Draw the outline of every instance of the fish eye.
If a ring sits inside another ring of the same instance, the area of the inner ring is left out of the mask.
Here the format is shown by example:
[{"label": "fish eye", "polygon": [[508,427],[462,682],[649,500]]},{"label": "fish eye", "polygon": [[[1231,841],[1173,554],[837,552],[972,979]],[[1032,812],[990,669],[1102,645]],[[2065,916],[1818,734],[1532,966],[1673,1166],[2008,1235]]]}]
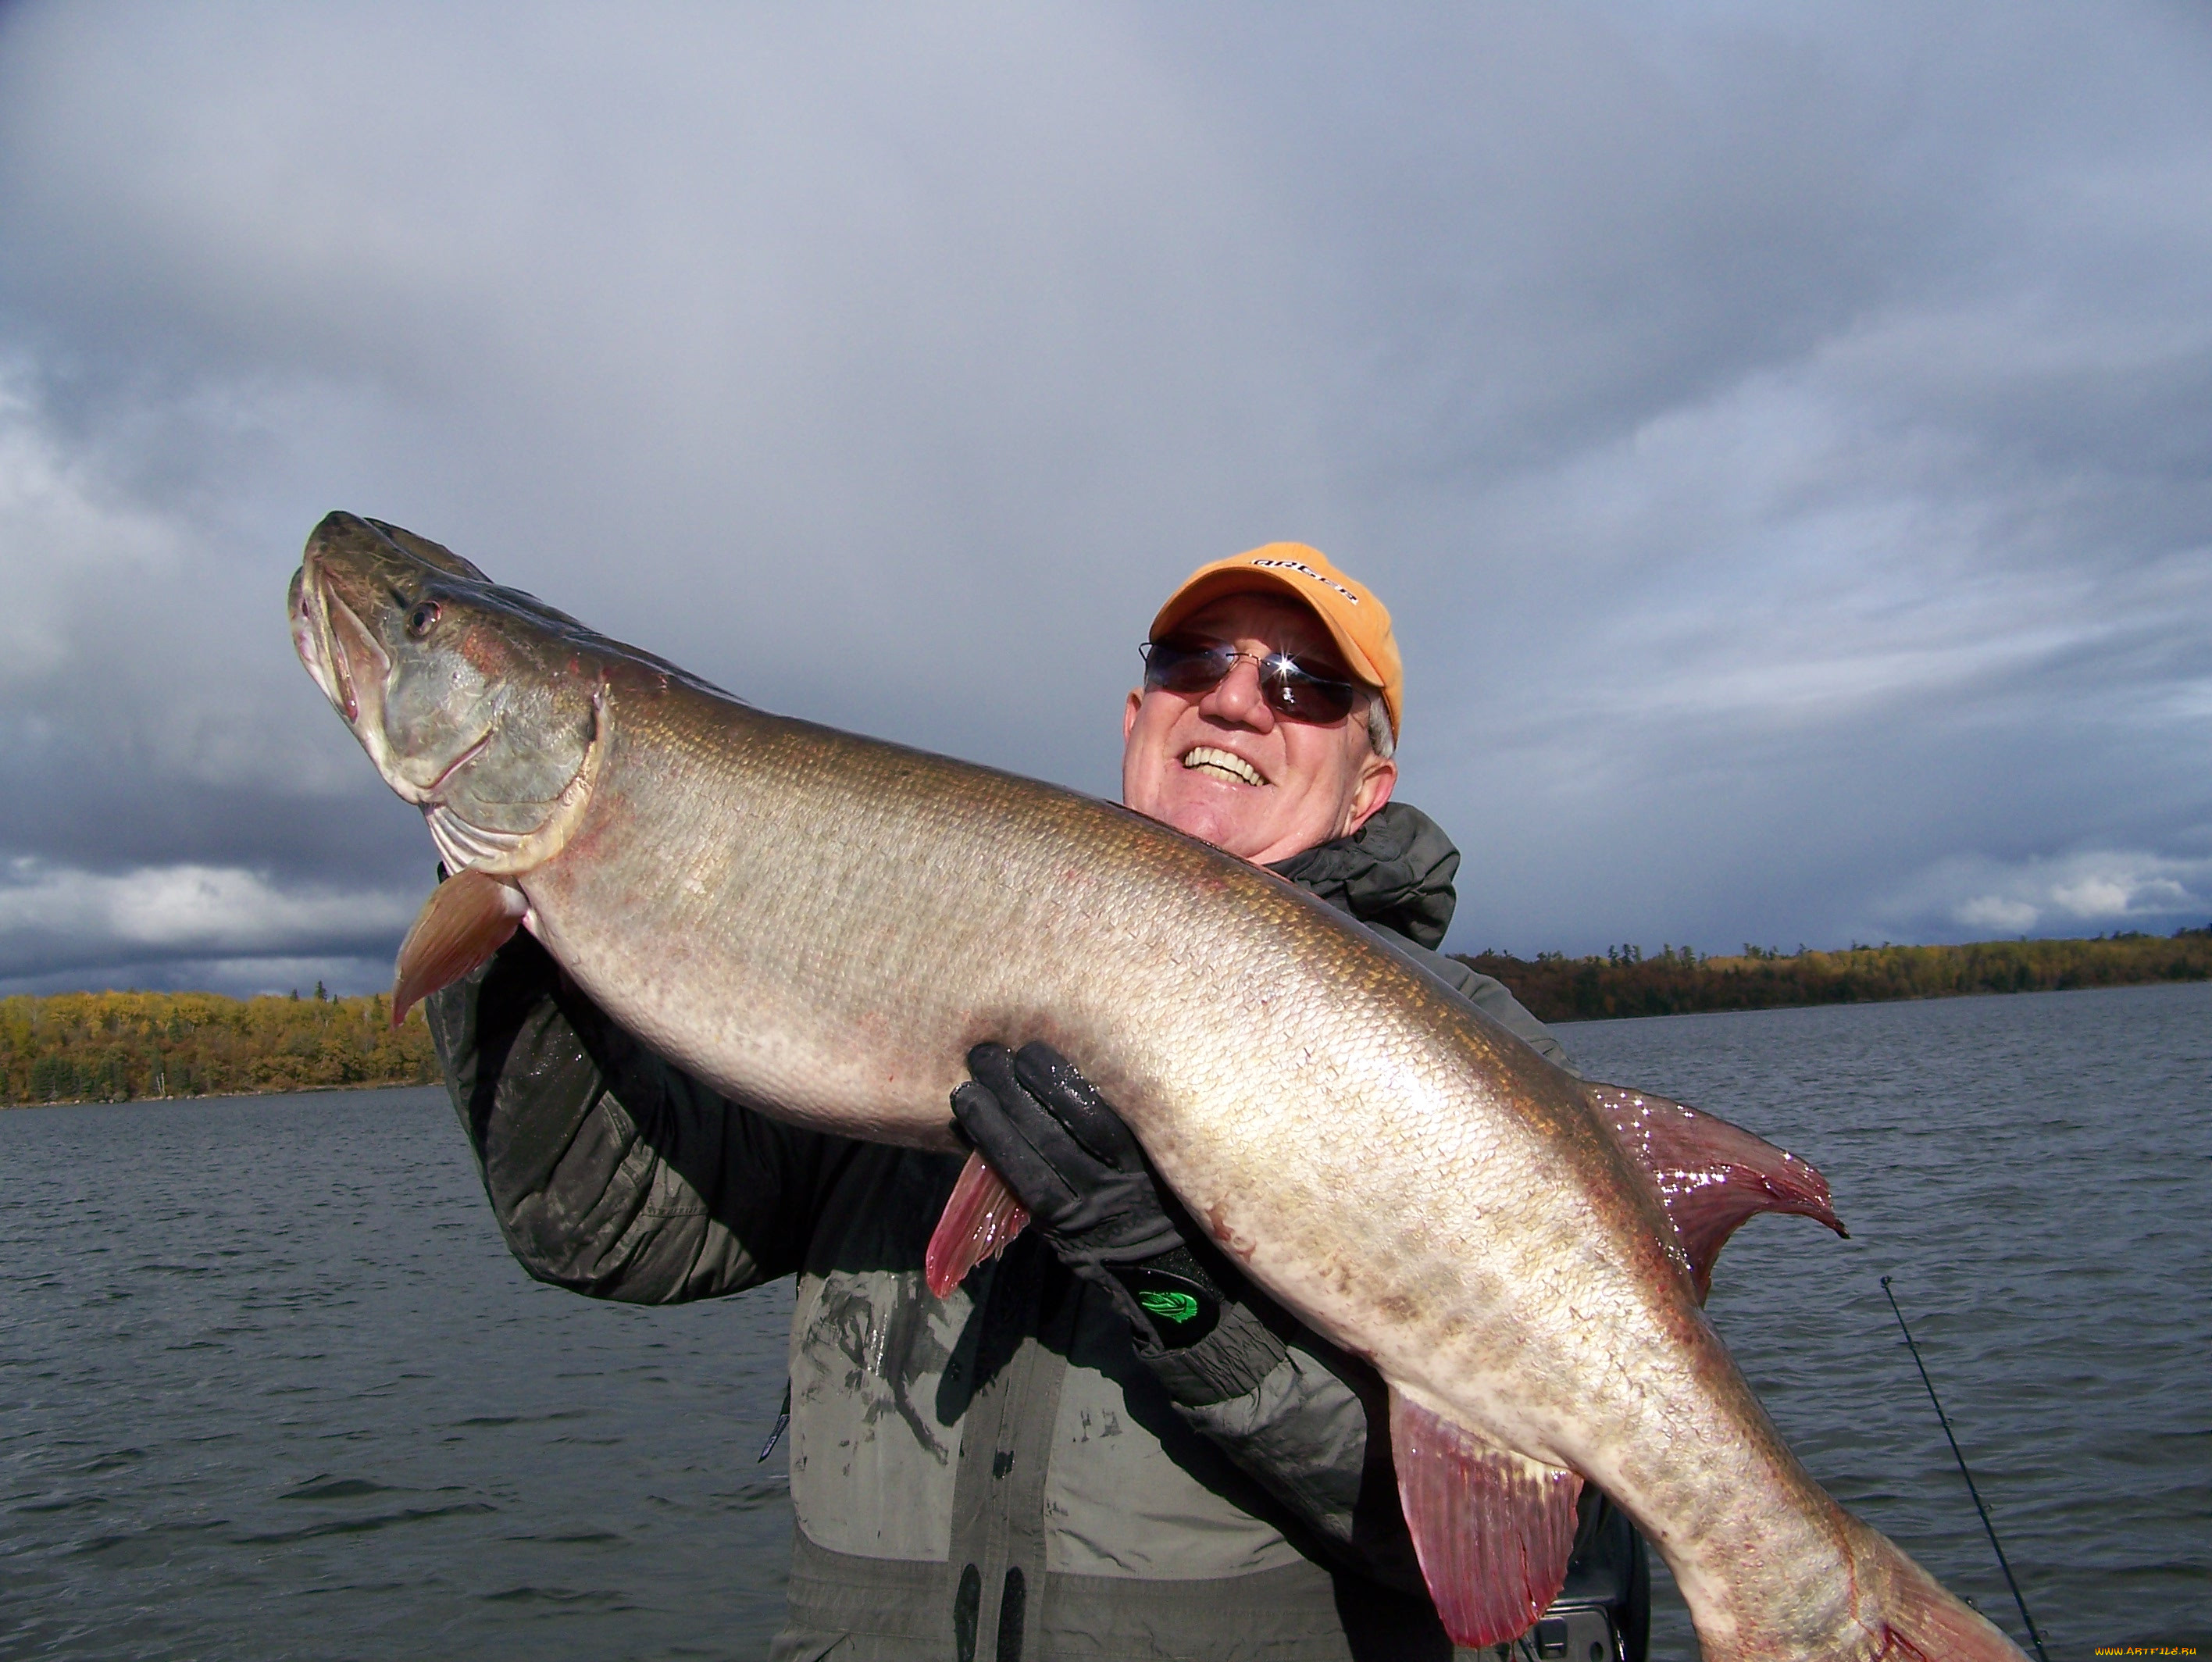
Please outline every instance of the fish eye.
[{"label": "fish eye", "polygon": [[416,604],[406,616],[406,630],[411,638],[421,640],[437,622],[441,613],[441,608],[436,601],[426,599]]}]

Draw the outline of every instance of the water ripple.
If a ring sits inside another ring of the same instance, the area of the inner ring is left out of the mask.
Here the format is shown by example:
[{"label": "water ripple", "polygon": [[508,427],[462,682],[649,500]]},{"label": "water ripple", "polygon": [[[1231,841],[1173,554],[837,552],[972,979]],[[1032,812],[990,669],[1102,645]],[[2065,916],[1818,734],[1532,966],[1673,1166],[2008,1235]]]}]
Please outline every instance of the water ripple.
[{"label": "water ripple", "polygon": [[670,1311],[601,1305],[531,1283],[501,1246],[466,1148],[440,1093],[414,1091],[0,1113],[0,1168],[8,1172],[0,1258],[8,1266],[0,1348],[0,1655],[88,1659],[532,1659],[722,1655],[752,1646],[779,1621],[789,1529],[785,1489],[751,1465],[781,1391],[788,1289]]}]

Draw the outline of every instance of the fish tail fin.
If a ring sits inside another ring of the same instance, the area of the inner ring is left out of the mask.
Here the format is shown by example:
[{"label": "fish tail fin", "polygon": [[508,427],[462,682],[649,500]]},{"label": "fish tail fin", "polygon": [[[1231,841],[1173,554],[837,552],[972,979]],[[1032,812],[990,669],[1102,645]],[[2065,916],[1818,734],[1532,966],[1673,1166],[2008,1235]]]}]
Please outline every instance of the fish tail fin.
[{"label": "fish tail fin", "polygon": [[1029,1221],[1029,1214],[1002,1179],[979,1152],[971,1152],[929,1241],[926,1255],[926,1274],[931,1291],[940,1299],[950,1295],[975,1265],[996,1255],[1021,1232]]},{"label": "fish tail fin", "polygon": [[488,959],[514,935],[528,910],[528,901],[514,887],[475,870],[464,870],[440,883],[428,898],[400,948],[390,1012],[395,1030],[415,1004],[465,975]]}]

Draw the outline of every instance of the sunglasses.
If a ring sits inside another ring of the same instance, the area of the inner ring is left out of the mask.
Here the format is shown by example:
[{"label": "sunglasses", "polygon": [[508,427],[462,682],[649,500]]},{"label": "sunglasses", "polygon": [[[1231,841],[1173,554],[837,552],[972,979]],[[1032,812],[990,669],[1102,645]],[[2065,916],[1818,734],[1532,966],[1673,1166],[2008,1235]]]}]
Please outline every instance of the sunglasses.
[{"label": "sunglasses", "polygon": [[1368,689],[1354,682],[1317,676],[1305,670],[1288,654],[1278,652],[1263,654],[1242,652],[1228,643],[1206,643],[1173,640],[1146,643],[1139,649],[1146,661],[1145,688],[1185,694],[1204,694],[1218,685],[1241,659],[1255,664],[1263,701],[1277,715],[1305,723],[1325,725],[1345,719]]}]

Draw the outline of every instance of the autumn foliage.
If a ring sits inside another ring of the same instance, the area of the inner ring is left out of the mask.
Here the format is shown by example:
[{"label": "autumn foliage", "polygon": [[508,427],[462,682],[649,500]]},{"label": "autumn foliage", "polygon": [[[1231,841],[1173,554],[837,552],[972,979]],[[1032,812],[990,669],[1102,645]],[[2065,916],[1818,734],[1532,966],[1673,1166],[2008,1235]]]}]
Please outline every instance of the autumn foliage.
[{"label": "autumn foliage", "polygon": [[[313,995],[234,999],[205,993],[105,992],[0,998],[0,1106],[434,1083],[439,1071],[419,1009],[394,1033],[385,997],[331,998],[319,986]],[[1724,958],[1668,946],[1651,957],[1632,946],[1579,959],[1544,952],[1532,961],[1491,951],[1462,960],[1504,982],[1539,1019],[1548,1022],[2212,980],[2212,929],[2162,937],[2128,934],[2088,940],[2038,940],[1949,946],[1885,946],[1790,954],[1753,947]]]},{"label": "autumn foliage", "polygon": [[1856,946],[1839,951],[1797,951],[1794,955],[1747,945],[1742,955],[1711,956],[1670,946],[1648,958],[1636,947],[1614,947],[1603,957],[1544,953],[1529,961],[1494,951],[1461,957],[1462,961],[1502,981],[1540,1021],[1554,1022],[2120,986],[2212,979],[2212,931],[2197,928],[2164,937],[2130,933],[2088,940],[2029,940],[1936,946]]},{"label": "autumn foliage", "polygon": [[313,997],[265,997],[239,1000],[204,993],[98,992],[0,998],[0,1105],[275,1092],[340,1087],[425,1083],[439,1077],[427,1028],[418,1010],[394,1033],[384,997],[333,998],[318,986]]}]

